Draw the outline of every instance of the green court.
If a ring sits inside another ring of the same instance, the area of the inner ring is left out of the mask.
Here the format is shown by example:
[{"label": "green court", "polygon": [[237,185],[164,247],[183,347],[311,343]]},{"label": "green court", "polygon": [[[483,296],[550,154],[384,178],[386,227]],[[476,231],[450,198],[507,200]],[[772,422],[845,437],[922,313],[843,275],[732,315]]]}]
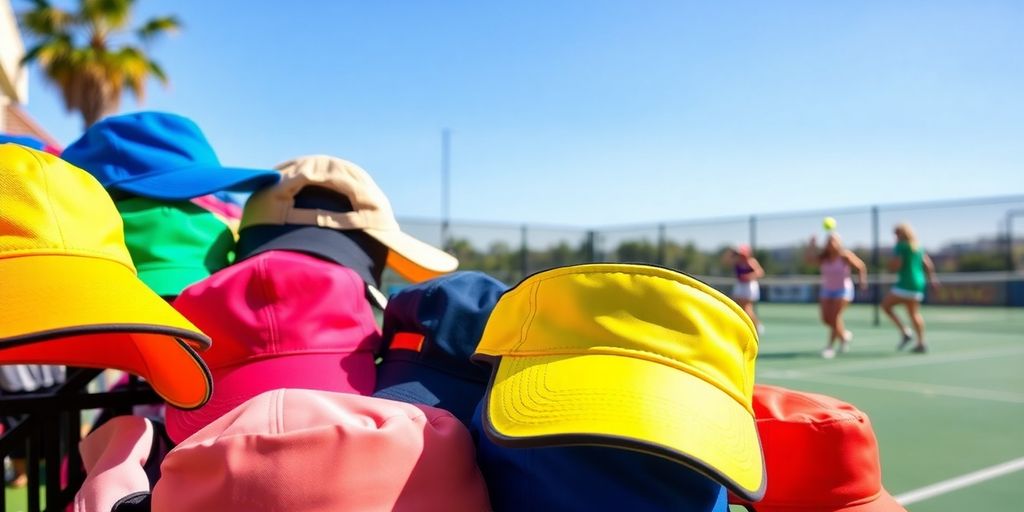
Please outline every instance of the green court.
[{"label": "green court", "polygon": [[849,353],[837,355],[832,361],[819,357],[826,339],[825,327],[817,323],[817,305],[762,304],[758,310],[768,330],[761,340],[757,371],[758,382],[826,394],[848,401],[869,414],[879,439],[885,487],[913,512],[977,510],[1020,510],[1024,483],[1024,309],[931,306],[924,309],[930,354],[922,355],[895,352],[899,334],[883,315],[881,327],[873,326],[873,309],[869,306],[853,306],[844,317],[855,336]]}]

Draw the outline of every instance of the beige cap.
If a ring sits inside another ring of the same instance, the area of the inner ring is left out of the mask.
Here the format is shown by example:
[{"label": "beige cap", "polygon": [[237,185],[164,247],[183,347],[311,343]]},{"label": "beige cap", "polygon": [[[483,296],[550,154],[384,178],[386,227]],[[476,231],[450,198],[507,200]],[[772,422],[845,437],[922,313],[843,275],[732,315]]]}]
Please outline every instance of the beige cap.
[{"label": "beige cap", "polygon": [[[252,195],[245,206],[240,228],[258,225],[307,225],[338,230],[362,230],[389,248],[387,266],[404,278],[412,282],[420,282],[454,270],[459,266],[456,258],[401,231],[388,199],[366,171],[349,161],[325,155],[316,155],[296,158],[275,167],[283,174],[278,184],[261,190]],[[347,212],[294,208],[294,197],[306,186],[320,186],[347,196],[354,210]]]}]

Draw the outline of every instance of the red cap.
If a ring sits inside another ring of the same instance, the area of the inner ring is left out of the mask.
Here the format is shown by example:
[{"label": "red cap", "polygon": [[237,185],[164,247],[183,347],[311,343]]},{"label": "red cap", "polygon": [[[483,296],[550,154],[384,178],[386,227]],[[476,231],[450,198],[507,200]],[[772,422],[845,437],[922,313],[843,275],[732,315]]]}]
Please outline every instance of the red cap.
[{"label": "red cap", "polygon": [[375,384],[375,354],[382,341],[361,277],[353,270],[304,254],[282,251],[269,251],[226,268],[185,289],[173,303],[174,307],[213,338],[213,347],[201,355],[211,371],[214,383],[214,394],[206,405],[191,412],[167,407],[167,432],[175,442],[179,442],[251,397],[269,390],[284,388],[299,388],[371,395]]},{"label": "red cap", "polygon": [[827,396],[764,385],[754,385],[753,405],[768,477],[768,486],[763,500],[752,505],[734,496],[730,496],[730,503],[746,505],[757,512],[807,511],[826,512],[880,512],[905,511],[882,486],[878,444],[870,422],[866,414],[849,404]]}]

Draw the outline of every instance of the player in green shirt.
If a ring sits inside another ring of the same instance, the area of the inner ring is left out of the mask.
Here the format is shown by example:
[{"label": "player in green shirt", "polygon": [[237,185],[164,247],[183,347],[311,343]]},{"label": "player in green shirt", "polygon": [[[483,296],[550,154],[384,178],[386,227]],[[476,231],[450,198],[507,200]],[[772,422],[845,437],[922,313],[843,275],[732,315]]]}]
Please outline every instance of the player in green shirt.
[{"label": "player in green shirt", "polygon": [[938,286],[933,263],[929,257],[919,246],[913,232],[908,224],[902,223],[895,227],[895,233],[897,240],[893,257],[889,262],[889,270],[898,272],[898,280],[885,297],[881,305],[884,311],[900,330],[902,338],[897,349],[901,350],[907,346],[912,339],[911,332],[894,312],[894,307],[900,303],[906,306],[916,337],[916,344],[911,352],[924,354],[927,350],[924,339],[924,321],[920,311],[920,304],[923,300],[925,289],[928,284]]}]

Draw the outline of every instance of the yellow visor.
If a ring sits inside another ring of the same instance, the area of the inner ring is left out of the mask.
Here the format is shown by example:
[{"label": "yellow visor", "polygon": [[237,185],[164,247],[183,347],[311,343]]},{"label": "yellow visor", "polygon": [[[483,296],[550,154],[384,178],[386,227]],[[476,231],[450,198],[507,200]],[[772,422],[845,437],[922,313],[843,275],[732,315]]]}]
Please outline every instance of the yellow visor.
[{"label": "yellow visor", "polygon": [[762,457],[754,419],[743,406],[703,380],[684,372],[643,360],[605,355],[568,355],[539,357],[504,357],[499,361],[489,393],[484,419],[487,432],[501,444],[518,447],[584,444],[614,446],[656,454],[684,464],[719,481],[737,494],[755,500],[762,495],[765,487]]},{"label": "yellow visor", "polygon": [[615,264],[589,264],[554,269],[533,275],[502,296],[491,315],[473,358],[493,364],[484,417],[485,431],[497,443],[513,447],[533,447],[586,444],[634,450],[664,457],[695,469],[751,501],[758,501],[766,489],[763,459],[751,404],[757,341],[752,322],[734,302],[696,279],[668,269],[643,265]]},{"label": "yellow visor", "polygon": [[209,347],[211,341],[184,317],[142,283],[127,266],[109,259],[72,255],[33,255],[0,259],[0,364],[55,364],[124,370],[144,377],[163,398],[176,407],[191,409],[204,405],[213,391],[208,369],[192,348],[202,350]]}]

